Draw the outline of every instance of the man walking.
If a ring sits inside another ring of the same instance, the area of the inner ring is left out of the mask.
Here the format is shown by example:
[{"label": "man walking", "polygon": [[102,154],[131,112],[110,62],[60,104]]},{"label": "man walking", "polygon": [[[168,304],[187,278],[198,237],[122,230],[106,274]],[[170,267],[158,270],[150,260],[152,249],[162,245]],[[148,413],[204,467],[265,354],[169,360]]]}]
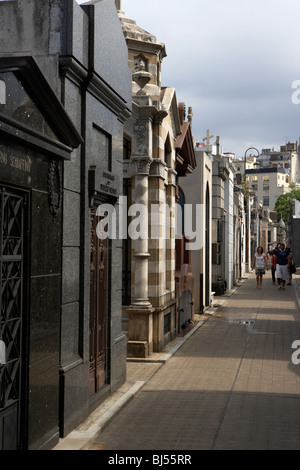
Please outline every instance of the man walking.
[{"label": "man walking", "polygon": [[276,262],[276,270],[277,278],[279,286],[279,290],[285,290],[285,284],[289,276],[288,270],[289,260],[289,254],[288,250],[285,249],[285,244],[281,243],[279,247],[275,250]]}]

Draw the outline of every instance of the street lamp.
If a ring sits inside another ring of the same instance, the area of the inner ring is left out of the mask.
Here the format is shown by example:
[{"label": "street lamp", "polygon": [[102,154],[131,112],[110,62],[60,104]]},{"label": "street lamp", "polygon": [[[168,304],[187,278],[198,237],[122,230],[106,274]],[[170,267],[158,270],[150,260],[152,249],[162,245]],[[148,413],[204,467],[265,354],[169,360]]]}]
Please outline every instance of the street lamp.
[{"label": "street lamp", "polygon": [[244,171],[244,180],[246,183],[246,156],[248,151],[251,150],[255,150],[257,153],[259,157],[259,153],[258,149],[254,148],[255,147],[251,147],[249,148],[245,151],[244,160],[245,164],[244,162],[245,166]]},{"label": "street lamp", "polygon": [[246,238],[245,249],[245,264],[246,272],[249,272],[250,268],[250,260],[251,252],[250,254],[251,246],[250,240],[251,226],[251,216],[250,197],[250,191],[246,189],[246,160],[247,152],[250,150],[255,150],[259,157],[259,152],[256,148],[252,147],[249,147],[245,152],[244,161],[245,163],[244,176],[245,189],[248,193],[248,197],[249,196],[246,200],[246,204],[245,219],[246,224],[245,231]]}]

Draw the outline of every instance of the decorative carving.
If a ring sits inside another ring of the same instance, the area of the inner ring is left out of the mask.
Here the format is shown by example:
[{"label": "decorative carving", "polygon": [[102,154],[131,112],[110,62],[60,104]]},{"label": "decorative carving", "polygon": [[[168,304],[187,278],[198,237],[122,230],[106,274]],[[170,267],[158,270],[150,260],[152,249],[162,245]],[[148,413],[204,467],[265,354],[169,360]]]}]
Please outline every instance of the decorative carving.
[{"label": "decorative carving", "polygon": [[62,192],[61,181],[61,174],[59,164],[56,160],[52,160],[49,165],[48,174],[48,194],[49,208],[53,219],[55,219],[58,215],[59,210],[61,205]]},{"label": "decorative carving", "polygon": [[135,72],[144,71],[146,70],[146,63],[143,57],[139,56],[135,58],[134,64]]},{"label": "decorative carving", "polygon": [[146,157],[144,158],[137,158],[133,159],[134,169],[134,173],[137,174],[145,174],[149,175],[150,169],[150,167],[152,160],[151,158]]},{"label": "decorative carving", "polygon": [[147,154],[147,142],[146,138],[147,136],[146,132],[147,128],[146,123],[140,122],[136,122],[133,127],[135,139],[136,149],[135,153],[142,154]]},{"label": "decorative carving", "polygon": [[192,107],[189,107],[188,110],[188,114],[187,118],[190,123],[191,126],[192,124],[193,116],[193,112]]},{"label": "decorative carving", "polygon": [[132,76],[132,80],[136,82],[140,88],[140,90],[136,93],[139,95],[144,95],[145,93],[143,89],[149,82],[152,78],[152,74],[147,71],[148,67],[148,60],[141,55],[134,58],[134,71]]}]

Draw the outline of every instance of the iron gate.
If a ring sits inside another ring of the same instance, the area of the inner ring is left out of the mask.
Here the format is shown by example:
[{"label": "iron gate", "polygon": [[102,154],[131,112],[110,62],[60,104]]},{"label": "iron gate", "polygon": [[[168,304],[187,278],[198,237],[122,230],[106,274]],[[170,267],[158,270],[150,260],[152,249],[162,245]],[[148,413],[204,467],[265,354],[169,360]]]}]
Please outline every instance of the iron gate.
[{"label": "iron gate", "polygon": [[24,210],[26,194],[5,188],[0,186],[0,295],[0,339],[5,346],[5,364],[0,365],[0,450],[15,450],[20,448],[20,425],[22,389],[21,385],[22,361],[22,322],[24,321],[23,308],[24,229]]}]

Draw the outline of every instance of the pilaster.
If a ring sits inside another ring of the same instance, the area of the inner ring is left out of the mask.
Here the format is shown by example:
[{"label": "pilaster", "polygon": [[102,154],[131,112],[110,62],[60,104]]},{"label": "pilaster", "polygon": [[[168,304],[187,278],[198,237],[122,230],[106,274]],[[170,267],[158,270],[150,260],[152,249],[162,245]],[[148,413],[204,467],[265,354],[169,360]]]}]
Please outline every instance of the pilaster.
[{"label": "pilaster", "polygon": [[146,357],[153,352],[153,320],[152,315],[154,310],[148,296],[148,260],[150,256],[149,252],[148,229],[148,199],[150,166],[153,160],[152,155],[152,120],[153,106],[145,106],[145,96],[136,97],[136,104],[140,102],[142,106],[136,106],[135,119],[133,125],[133,154],[131,158],[132,170],[132,178],[134,181],[134,204],[140,204],[142,209],[139,214],[140,235],[136,239],[132,239],[132,244],[134,261],[133,261],[135,277],[134,289],[132,302],[130,306],[127,310],[128,314],[128,336],[127,355],[130,357]]}]

